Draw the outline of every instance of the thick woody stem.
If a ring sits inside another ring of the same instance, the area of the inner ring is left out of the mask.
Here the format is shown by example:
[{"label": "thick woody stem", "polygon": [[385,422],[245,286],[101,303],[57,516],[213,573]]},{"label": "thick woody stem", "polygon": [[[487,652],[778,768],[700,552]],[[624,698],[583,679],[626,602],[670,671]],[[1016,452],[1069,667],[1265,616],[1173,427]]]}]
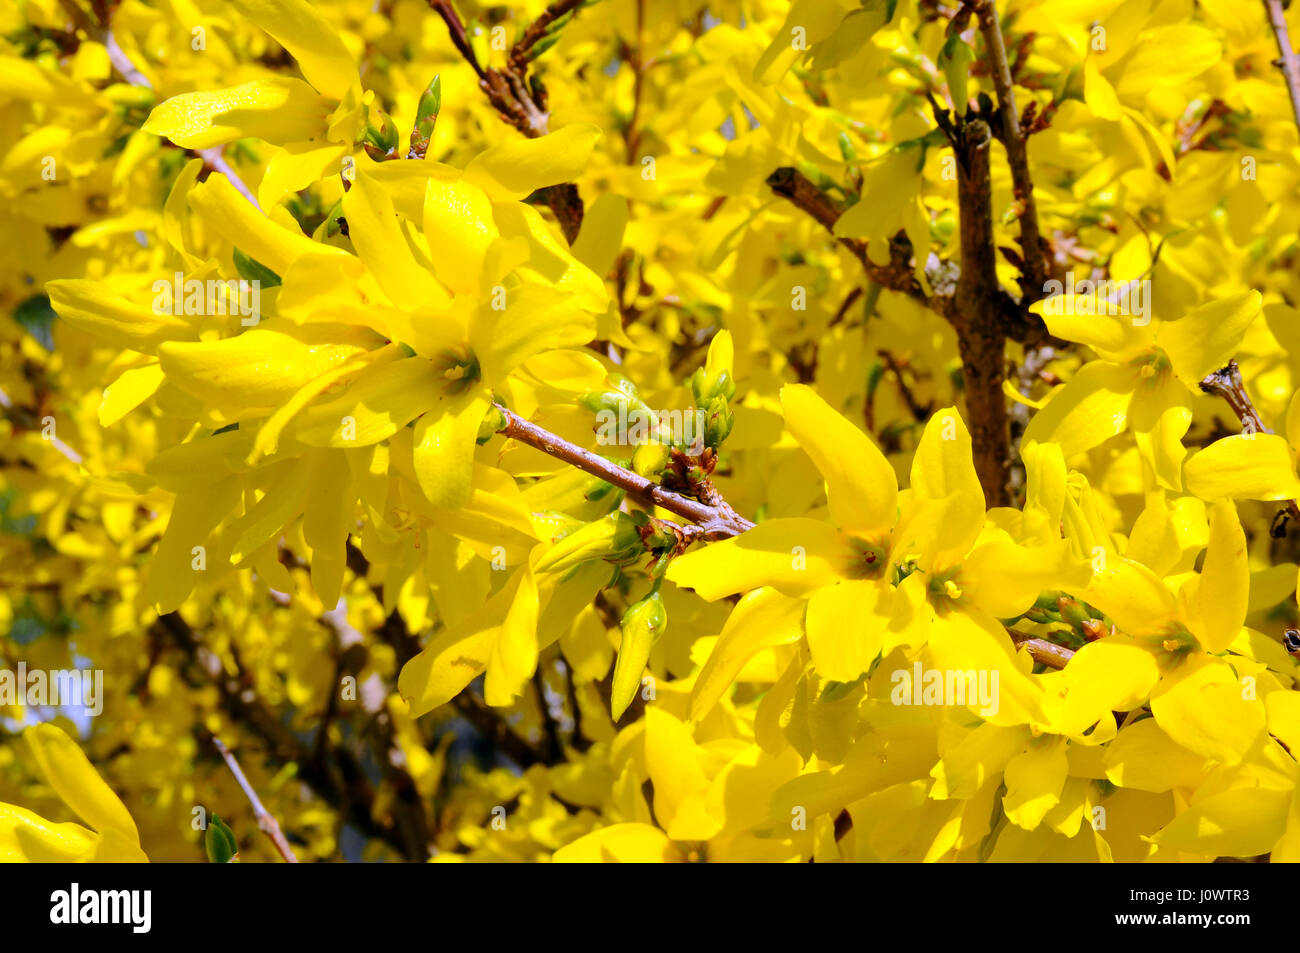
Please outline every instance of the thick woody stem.
[{"label": "thick woody stem", "polygon": [[645,505],[655,505],[699,525],[707,539],[723,539],[738,535],[754,527],[753,523],[737,515],[728,506],[712,506],[666,489],[658,484],[603,457],[577,446],[523,418],[501,405],[496,405],[506,422],[498,432],[510,439],[515,439],[602,479],[626,491]]},{"label": "thick woody stem", "polygon": [[1043,297],[1048,274],[1046,257],[1042,243],[1027,153],[1026,137],[1021,127],[1013,89],[1013,83],[995,0],[976,0],[974,8],[992,65],[992,73],[998,97],[1003,129],[1003,138],[1013,179],[1013,188],[1019,212],[1020,241],[1023,259],[1022,296],[1026,304]]},{"label": "thick woody stem", "polygon": [[1300,129],[1300,60],[1291,44],[1282,0],[1265,0],[1266,11],[1272,29],[1275,35],[1280,54],[1281,66],[1292,105],[1297,128]]},{"label": "thick woody stem", "polygon": [[960,219],[961,270],[950,319],[957,331],[959,350],[963,363],[964,392],[972,438],[974,463],[989,507],[1009,505],[1010,498],[1007,483],[1010,458],[1009,429],[1003,384],[1005,375],[1005,341],[996,272],[989,169],[990,130],[982,120],[972,120],[960,126],[954,145],[958,150],[958,192]]},{"label": "thick woody stem", "polygon": [[244,774],[236,758],[220,738],[213,735],[213,743],[223,758],[248,799],[258,822],[259,827],[269,838],[285,861],[289,863],[299,863],[284,835],[276,819],[262,804],[255,790]]}]

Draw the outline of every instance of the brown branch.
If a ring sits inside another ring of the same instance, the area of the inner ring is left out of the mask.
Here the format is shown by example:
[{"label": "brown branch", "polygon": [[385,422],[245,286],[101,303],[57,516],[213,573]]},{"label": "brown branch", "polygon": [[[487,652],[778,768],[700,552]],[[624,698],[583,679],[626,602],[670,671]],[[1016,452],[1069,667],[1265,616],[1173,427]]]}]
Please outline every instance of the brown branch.
[{"label": "brown branch", "polygon": [[[541,753],[514,732],[497,711],[478,698],[469,688],[452,699],[452,704],[483,738],[524,769],[539,763],[547,763]],[[421,652],[420,640],[408,627],[398,612],[394,609],[377,632],[378,637],[392,648],[399,669]],[[346,548],[347,567],[360,579],[365,580],[369,573],[369,561],[350,539]],[[383,605],[383,590],[381,585],[371,585],[372,592]]]},{"label": "brown branch", "polygon": [[992,67],[992,74],[998,97],[1001,115],[1002,137],[1012,174],[1014,195],[1017,203],[1023,264],[1021,288],[1023,303],[1028,304],[1041,298],[1046,293],[1047,269],[1047,251],[1042,242],[1027,153],[1026,137],[1021,127],[1014,96],[1013,83],[995,0],[972,0],[971,5],[979,22]]},{"label": "brown branch", "polygon": [[[548,135],[550,118],[546,90],[537,77],[528,75],[532,51],[558,19],[573,12],[582,0],[559,0],[548,7],[529,27],[508,54],[506,66],[501,70],[479,64],[469,41],[465,26],[450,0],[428,0],[431,7],[444,21],[454,45],[479,76],[479,85],[503,120],[531,139]],[[540,194],[555,216],[569,245],[576,241],[584,214],[583,203],[575,185],[564,183],[541,190]]]},{"label": "brown branch", "polygon": [[[1205,377],[1199,385],[1204,392],[1224,399],[1240,421],[1243,434],[1265,433],[1270,434],[1275,432],[1263,422],[1246,389],[1236,361],[1231,359],[1227,365]],[[1293,499],[1287,501],[1283,512],[1292,519],[1300,523],[1300,505]],[[1285,535],[1284,523],[1280,533],[1276,522],[1272,533],[1276,538]]]},{"label": "brown branch", "polygon": [[[906,294],[923,303],[928,303],[925,295],[914,275],[910,264],[911,248],[900,242],[891,244],[891,260],[887,266],[876,265],[867,255],[867,243],[856,239],[838,238],[838,242],[858,259],[870,280],[886,288]],[[831,233],[842,212],[827,195],[802,173],[792,167],[781,167],[765,180],[774,193],[783,197],[809,215]]]},{"label": "brown branch", "polygon": [[1003,384],[1005,376],[1005,333],[996,272],[989,168],[990,130],[984,121],[976,119],[962,123],[951,134],[957,154],[959,218],[962,263],[950,318],[957,332],[959,350],[963,363],[964,392],[975,467],[989,507],[1009,505],[1008,470],[1011,458],[1008,419]]},{"label": "brown branch", "polygon": [[333,749],[330,762],[315,758],[312,751],[257,694],[247,672],[236,662],[234,676],[228,673],[223,662],[197,635],[178,613],[172,612],[158,617],[151,627],[151,636],[166,638],[182,650],[207,680],[217,688],[221,707],[232,720],[240,724],[266,744],[268,757],[283,764],[296,764],[298,777],[366,836],[385,841],[407,859],[423,861],[428,857],[422,853],[411,853],[391,818],[374,818],[375,793],[360,763],[346,749]]},{"label": "brown branch", "polygon": [[299,863],[274,816],[262,804],[255,790],[244,774],[236,758],[220,738],[214,735],[212,739],[214,745],[223,758],[251,805],[259,827],[273,843],[281,856],[288,863]]},{"label": "brown branch", "polygon": [[1298,130],[1300,130],[1300,60],[1291,44],[1285,16],[1283,0],[1264,0],[1267,15],[1278,45],[1280,56],[1280,66],[1283,72]]},{"label": "brown branch", "polygon": [[630,494],[645,506],[656,505],[699,525],[705,539],[714,540],[732,537],[753,528],[754,524],[738,515],[728,506],[713,506],[666,489],[658,484],[601,456],[577,446],[523,418],[501,405],[495,405],[505,418],[505,424],[498,432],[510,439],[514,439],[598,477]]},{"label": "brown branch", "polygon": [[1007,629],[1008,634],[1019,649],[1027,650],[1034,660],[1048,667],[1059,670],[1064,668],[1073,657],[1074,651],[1046,640],[1030,636],[1012,629]]}]

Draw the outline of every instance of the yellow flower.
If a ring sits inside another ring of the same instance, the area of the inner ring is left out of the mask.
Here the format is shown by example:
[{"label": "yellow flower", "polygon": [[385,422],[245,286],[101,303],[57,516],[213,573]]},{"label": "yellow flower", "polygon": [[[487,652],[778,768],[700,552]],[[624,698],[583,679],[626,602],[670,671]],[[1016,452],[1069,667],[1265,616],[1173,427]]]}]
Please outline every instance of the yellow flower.
[{"label": "yellow flower", "polygon": [[24,736],[46,780],[68,807],[78,815],[88,827],[72,823],[53,823],[21,807],[0,803],[0,862],[147,862],[135,823],[120,800],[99,775],[72,739],[58,727],[43,723],[25,729]]}]

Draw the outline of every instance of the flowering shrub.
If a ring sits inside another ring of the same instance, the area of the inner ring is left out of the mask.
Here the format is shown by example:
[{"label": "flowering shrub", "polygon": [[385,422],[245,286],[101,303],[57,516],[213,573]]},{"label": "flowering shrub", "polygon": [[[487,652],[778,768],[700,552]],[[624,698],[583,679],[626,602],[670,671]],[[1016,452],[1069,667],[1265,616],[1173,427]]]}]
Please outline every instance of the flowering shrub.
[{"label": "flowering shrub", "polygon": [[1300,859],[1297,565],[1300,561],[1300,283],[1300,77],[1280,2],[1124,0],[1090,8],[1057,0],[813,0],[704,3],[367,0],[23,0],[0,11],[3,237],[0,391],[0,732],[0,794],[0,859],[214,859],[901,861]]}]

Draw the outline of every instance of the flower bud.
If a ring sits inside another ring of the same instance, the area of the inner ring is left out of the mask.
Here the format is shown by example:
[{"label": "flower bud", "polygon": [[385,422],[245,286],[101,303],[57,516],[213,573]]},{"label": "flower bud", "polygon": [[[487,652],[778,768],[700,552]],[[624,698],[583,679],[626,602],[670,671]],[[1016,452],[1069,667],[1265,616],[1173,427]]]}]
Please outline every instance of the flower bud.
[{"label": "flower bud", "polygon": [[667,612],[657,588],[648,595],[628,608],[621,619],[621,640],[611,687],[611,712],[615,722],[619,719],[635,697],[653,645],[664,633],[667,623]]},{"label": "flower bud", "polygon": [[705,411],[704,439],[706,446],[716,450],[729,435],[734,425],[734,414],[730,411],[727,399],[721,395],[711,400]]},{"label": "flower bud", "polygon": [[593,559],[624,560],[641,550],[641,537],[636,520],[623,512],[616,512],[586,524],[558,541],[539,560],[535,567],[537,572],[559,572]]},{"label": "flower bud", "polygon": [[438,116],[441,110],[441,92],[440,75],[436,75],[422,94],[418,104],[415,123],[411,134],[408,158],[424,158],[433,136]]},{"label": "flower bud", "polygon": [[734,396],[735,388],[733,377],[734,349],[729,331],[722,330],[717,333],[710,344],[704,367],[696,371],[690,381],[695,400],[696,406],[703,407],[712,399],[719,396],[727,398]]}]

